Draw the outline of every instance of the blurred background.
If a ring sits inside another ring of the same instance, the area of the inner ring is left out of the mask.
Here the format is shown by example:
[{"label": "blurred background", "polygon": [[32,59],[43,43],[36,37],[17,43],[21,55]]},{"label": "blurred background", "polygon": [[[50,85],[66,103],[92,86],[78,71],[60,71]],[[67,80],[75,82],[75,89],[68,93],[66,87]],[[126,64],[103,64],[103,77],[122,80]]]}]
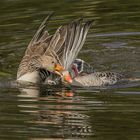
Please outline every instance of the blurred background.
[{"label": "blurred background", "polygon": [[[94,19],[95,21],[89,32],[86,42],[78,57],[85,60],[93,66],[96,71],[112,71],[128,73],[136,77],[140,77],[140,1],[138,0],[66,0],[0,0],[0,88],[0,139],[33,139],[37,140],[56,139],[92,139],[103,140],[107,139],[115,140],[119,139],[128,140],[140,140],[140,86],[136,84],[130,84],[119,89],[113,88],[108,90],[98,89],[76,89],[68,91],[63,89],[46,89],[31,87],[19,89],[8,85],[7,84],[3,85],[3,81],[15,80],[17,69],[26,48],[42,21],[50,12],[54,12],[54,14],[48,25],[48,29],[51,34],[61,25],[64,25],[75,19],[83,17],[85,19]],[[67,97],[67,93],[71,92],[73,96],[71,97]]]}]

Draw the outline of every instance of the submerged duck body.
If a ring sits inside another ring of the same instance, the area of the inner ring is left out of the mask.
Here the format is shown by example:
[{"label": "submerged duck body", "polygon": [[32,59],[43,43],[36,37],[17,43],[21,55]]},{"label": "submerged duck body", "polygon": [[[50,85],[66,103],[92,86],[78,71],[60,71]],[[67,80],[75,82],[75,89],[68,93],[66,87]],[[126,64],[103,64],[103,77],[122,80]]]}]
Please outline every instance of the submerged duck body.
[{"label": "submerged duck body", "polygon": [[73,64],[70,70],[69,70],[71,75],[73,79],[72,85],[76,86],[80,86],[84,87],[83,86],[87,87],[96,86],[102,86],[113,85],[122,81],[126,81],[125,76],[122,74],[121,74],[114,72],[107,72],[109,71],[102,72],[98,72],[94,71],[93,67],[89,65],[89,64],[84,61],[80,59],[76,59]]},{"label": "submerged duck body", "polygon": [[104,86],[113,85],[120,82],[121,81],[123,81],[123,75],[117,73],[111,72],[96,72],[82,76],[79,76],[74,79],[73,84],[73,85],[82,86],[90,87],[93,86]]}]

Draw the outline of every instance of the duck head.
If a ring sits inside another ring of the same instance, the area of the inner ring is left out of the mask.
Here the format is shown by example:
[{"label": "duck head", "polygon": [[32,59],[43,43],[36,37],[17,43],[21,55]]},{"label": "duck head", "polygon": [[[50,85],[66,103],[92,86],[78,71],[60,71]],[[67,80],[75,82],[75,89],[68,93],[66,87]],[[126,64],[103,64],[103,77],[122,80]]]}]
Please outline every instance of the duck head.
[{"label": "duck head", "polygon": [[72,79],[70,75],[69,71],[65,70],[60,64],[56,64],[55,69],[55,73],[61,76],[61,78],[62,82],[67,83],[72,83]]},{"label": "duck head", "polygon": [[47,69],[47,70],[60,76],[62,80],[63,81],[67,83],[72,83],[72,79],[69,73],[70,72],[64,69],[64,68],[60,63],[55,57],[53,57],[46,55],[48,56],[43,56],[42,58],[42,62],[43,68]]}]

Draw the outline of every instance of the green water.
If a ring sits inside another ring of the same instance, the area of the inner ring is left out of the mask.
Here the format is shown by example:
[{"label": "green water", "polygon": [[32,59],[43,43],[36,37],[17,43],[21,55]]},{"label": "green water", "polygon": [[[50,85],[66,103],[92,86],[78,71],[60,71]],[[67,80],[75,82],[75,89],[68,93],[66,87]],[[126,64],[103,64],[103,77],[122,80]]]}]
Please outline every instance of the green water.
[{"label": "green water", "polygon": [[[140,77],[140,0],[84,0],[28,0],[0,0],[0,140],[6,140],[10,139],[17,140],[27,139],[36,140],[60,140],[65,139],[118,140],[140,140],[140,83],[132,83],[118,87],[113,87],[110,89],[99,89],[94,88],[90,89],[75,89],[69,90],[57,88],[33,87],[16,88],[4,83],[11,81],[16,79],[16,72],[20,61],[28,44],[41,22],[50,12],[55,11],[54,15],[51,20],[48,29],[51,34],[62,24],[64,25],[74,19],[82,17],[86,19],[93,19],[96,20],[88,35],[85,45],[79,55],[79,58],[84,59],[93,66],[96,71],[107,71],[107,70],[119,72],[128,73],[135,77]],[[67,97],[68,92],[69,93],[74,96],[71,97]]]}]

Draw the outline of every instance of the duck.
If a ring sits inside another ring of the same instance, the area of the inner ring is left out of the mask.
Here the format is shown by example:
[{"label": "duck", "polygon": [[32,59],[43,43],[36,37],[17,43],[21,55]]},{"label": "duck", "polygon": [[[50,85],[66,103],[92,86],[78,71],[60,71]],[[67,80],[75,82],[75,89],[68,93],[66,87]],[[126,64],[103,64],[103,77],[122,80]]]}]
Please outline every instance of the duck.
[{"label": "duck", "polygon": [[126,82],[126,78],[127,79],[125,74],[115,72],[107,71],[100,71],[100,72],[98,71],[96,72],[91,65],[85,62],[84,60],[80,59],[76,59],[73,64],[71,68],[69,70],[71,76],[73,80],[73,83],[72,81],[71,85],[81,87],[92,87],[107,86],[114,85],[122,82]]},{"label": "duck", "polygon": [[44,20],[39,27],[37,31],[30,42],[20,63],[17,72],[17,83],[27,83],[42,84],[55,85],[61,83],[62,80],[64,84],[65,83],[72,83],[72,79],[68,70],[68,69],[72,64],[76,58],[84,43],[85,42],[88,31],[93,21],[94,20],[83,21],[83,19],[80,19],[73,21],[66,25],[62,26],[59,27],[54,34],[50,35],[47,29],[48,22],[52,16],[51,12]]},{"label": "duck", "polygon": [[100,86],[104,86],[113,85],[125,81],[132,79],[130,78],[126,78],[124,74],[122,74],[115,72],[106,71],[96,72],[93,67],[83,60],[77,58],[78,55],[84,44],[89,30],[91,26],[94,22],[94,20],[89,20],[85,21],[81,18],[73,21],[66,25],[59,27],[54,34],[50,35],[47,29],[48,22],[52,15],[53,14],[49,14],[42,23],[30,42],[20,63],[17,73],[17,82],[20,83],[25,83],[25,82],[38,84],[57,85],[61,84],[73,86],[87,87]]}]

